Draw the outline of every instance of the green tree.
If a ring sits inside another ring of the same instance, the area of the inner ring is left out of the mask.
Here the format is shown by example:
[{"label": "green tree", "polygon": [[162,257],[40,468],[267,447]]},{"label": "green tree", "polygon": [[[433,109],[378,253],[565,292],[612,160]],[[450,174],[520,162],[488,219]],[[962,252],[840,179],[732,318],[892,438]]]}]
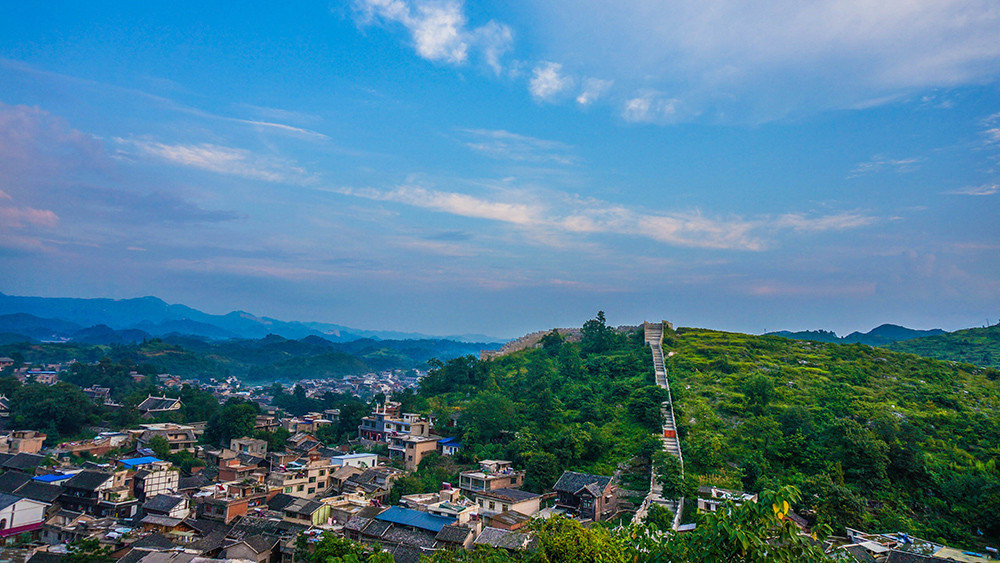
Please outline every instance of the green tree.
[{"label": "green tree", "polygon": [[91,538],[76,541],[70,544],[67,550],[67,555],[61,560],[67,563],[112,563],[116,560],[112,557],[112,551],[111,547],[101,545],[97,539]]},{"label": "green tree", "polygon": [[622,537],[614,535],[602,526],[594,526],[588,529],[583,527],[579,522],[559,516],[534,522],[533,526],[538,535],[538,550],[534,558],[541,563],[617,563],[626,561],[626,547]]},{"label": "green tree", "polygon": [[255,404],[239,401],[230,400],[221,411],[211,418],[206,426],[205,437],[206,441],[213,444],[229,445],[231,439],[253,435],[256,419],[259,412],[258,408]]},{"label": "green tree", "polygon": [[[765,491],[758,502],[747,502],[738,506],[729,502],[717,511],[702,515],[695,530],[682,534],[670,533],[665,538],[661,530],[648,527],[640,527],[632,531],[636,539],[628,544],[631,556],[637,560],[676,563],[814,563],[834,561],[823,552],[821,545],[813,545],[812,538],[801,535],[798,528],[786,517],[792,505],[799,500],[799,491],[792,487],[785,487],[778,491]],[[827,531],[820,526],[820,535]]]},{"label": "green tree", "polygon": [[161,459],[166,459],[171,455],[170,444],[166,437],[159,435],[155,435],[150,439],[148,444],[150,449],[152,449],[156,456]]}]

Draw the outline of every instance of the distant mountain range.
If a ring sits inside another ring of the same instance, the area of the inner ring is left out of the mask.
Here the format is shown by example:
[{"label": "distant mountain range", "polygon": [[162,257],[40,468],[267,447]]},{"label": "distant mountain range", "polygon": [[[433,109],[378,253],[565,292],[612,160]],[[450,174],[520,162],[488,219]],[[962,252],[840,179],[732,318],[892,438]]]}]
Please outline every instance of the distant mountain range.
[{"label": "distant mountain range", "polygon": [[835,332],[823,330],[790,332],[786,331],[770,332],[765,334],[800,340],[807,340],[830,343],[857,343],[875,346],[884,346],[896,342],[946,334],[946,331],[940,329],[918,330],[891,324],[883,324],[866,333],[855,332],[841,338]]},{"label": "distant mountain range", "polygon": [[130,299],[92,299],[13,296],[0,293],[0,342],[10,342],[22,337],[40,341],[71,340],[92,344],[123,343],[170,335],[190,335],[212,340],[239,339],[258,339],[273,334],[294,340],[316,335],[332,342],[349,342],[362,339],[386,340],[437,339],[461,342],[495,344],[504,340],[483,335],[462,335],[435,337],[417,333],[362,330],[335,324],[315,322],[288,322],[266,317],[259,317],[243,311],[236,311],[223,315],[212,315],[184,305],[169,304],[153,296]]}]

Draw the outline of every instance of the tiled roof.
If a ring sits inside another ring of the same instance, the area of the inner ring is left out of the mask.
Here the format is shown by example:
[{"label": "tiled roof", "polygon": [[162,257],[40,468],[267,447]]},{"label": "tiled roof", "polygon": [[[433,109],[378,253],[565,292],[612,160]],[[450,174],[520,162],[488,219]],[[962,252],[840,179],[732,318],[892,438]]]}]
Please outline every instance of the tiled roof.
[{"label": "tiled roof", "polygon": [[[575,494],[589,484],[596,484],[599,490],[603,491],[611,481],[612,477],[595,475],[569,471],[565,471],[553,487],[553,491]],[[599,492],[595,497],[600,495]]]},{"label": "tiled roof", "polygon": [[497,547],[501,539],[511,532],[503,529],[491,527],[485,527],[474,541],[474,545],[488,545],[492,547]]},{"label": "tiled roof", "polygon": [[146,412],[162,410],[168,410],[177,403],[181,401],[175,398],[149,396],[144,401],[137,406],[137,410],[141,412]]},{"label": "tiled roof", "polygon": [[143,506],[143,510],[149,512],[168,513],[184,501],[184,498],[163,494],[158,494],[144,503]]},{"label": "tiled roof", "polygon": [[62,494],[63,490],[61,486],[43,483],[35,481],[31,481],[18,488],[15,493],[18,496],[42,502],[49,503],[53,502]]},{"label": "tiled roof", "polygon": [[447,525],[442,528],[434,538],[438,541],[452,543],[463,543],[468,537],[472,530],[467,525]]},{"label": "tiled roof", "polygon": [[541,495],[518,489],[508,488],[501,488],[488,491],[475,492],[476,495],[497,499],[510,502],[520,502],[541,497]]},{"label": "tiled roof", "polygon": [[94,471],[86,470],[77,474],[65,482],[65,487],[90,491],[96,490],[106,482],[113,478],[113,474]]},{"label": "tiled roof", "polygon": [[0,475],[0,492],[11,493],[32,480],[31,476],[17,471],[9,471]]},{"label": "tiled roof", "polygon": [[44,456],[23,452],[15,455],[3,463],[2,467],[10,469],[33,469],[42,464],[45,460]]}]

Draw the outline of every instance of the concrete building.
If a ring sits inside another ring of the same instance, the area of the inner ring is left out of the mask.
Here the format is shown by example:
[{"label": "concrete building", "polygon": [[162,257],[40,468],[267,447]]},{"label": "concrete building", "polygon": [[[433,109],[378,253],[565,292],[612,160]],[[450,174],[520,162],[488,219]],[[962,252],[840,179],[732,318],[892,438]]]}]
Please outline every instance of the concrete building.
[{"label": "concrete building", "polygon": [[505,488],[520,488],[524,483],[525,472],[513,469],[512,462],[504,460],[481,460],[480,470],[460,472],[459,488],[470,497],[477,492],[488,491]]},{"label": "concrete building", "polygon": [[440,439],[440,436],[400,435],[401,436],[391,436],[389,446],[389,455],[390,459],[403,462],[407,470],[412,471],[417,469],[424,456],[432,452],[437,452],[437,443]]}]

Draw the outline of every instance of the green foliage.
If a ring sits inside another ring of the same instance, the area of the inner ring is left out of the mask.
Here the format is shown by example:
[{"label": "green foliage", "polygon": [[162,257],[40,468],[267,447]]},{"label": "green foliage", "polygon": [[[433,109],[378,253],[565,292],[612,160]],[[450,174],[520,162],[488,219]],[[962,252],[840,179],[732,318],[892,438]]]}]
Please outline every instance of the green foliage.
[{"label": "green foliage", "polygon": [[[885,346],[891,350],[909,353],[931,358],[968,363],[987,368],[1000,368],[1000,323],[989,327],[968,329],[940,335],[895,342]],[[1000,374],[999,369],[992,369],[985,373],[995,381]]]},{"label": "green foliage", "polygon": [[622,562],[626,560],[626,545],[623,537],[613,534],[602,526],[583,527],[579,522],[558,516],[535,522],[532,527],[538,534],[538,549],[531,559],[540,563],[607,563]]},{"label": "green foliage", "polygon": [[166,459],[171,454],[169,441],[163,435],[156,435],[151,438],[148,443],[150,449],[152,449],[155,455],[161,459]]},{"label": "green foliage", "polygon": [[257,404],[230,399],[222,409],[208,421],[204,437],[205,441],[210,444],[221,445],[228,447],[231,439],[253,435],[257,415],[261,412]]},{"label": "green foliage", "polygon": [[35,384],[28,384],[21,387],[11,396],[11,422],[13,427],[34,429],[47,434],[47,444],[54,444],[63,439],[81,435],[87,425],[93,424],[99,420],[100,409],[76,386],[65,382],[50,386]]},{"label": "green foliage", "polygon": [[98,540],[94,538],[79,540],[68,545],[67,555],[60,560],[69,563],[113,563],[112,551],[111,547],[106,546],[102,546]]},{"label": "green foliage", "polygon": [[1000,529],[981,507],[1000,503],[1000,474],[996,470],[1000,439],[1000,386],[985,369],[963,364],[945,363],[856,344],[829,344],[680,328],[674,336],[673,355],[666,366],[674,393],[676,417],[684,451],[686,474],[698,477],[702,483],[738,487],[754,493],[792,483],[805,492],[796,508],[815,510],[818,519],[836,528],[851,526],[873,529],[902,529],[934,541],[971,546],[982,540],[975,534],[981,529],[987,542],[1000,540]]},{"label": "green foliage", "polygon": [[392,559],[391,555],[381,552],[377,545],[370,545],[357,542],[341,537],[332,533],[325,533],[320,540],[310,547],[307,536],[301,534],[296,540],[296,561],[304,563],[391,563]]},{"label": "green foliage", "polygon": [[785,517],[791,506],[799,501],[799,492],[792,486],[776,491],[767,491],[761,494],[760,503],[748,502],[738,506],[728,502],[716,512],[706,514],[701,517],[695,530],[682,534],[669,533],[665,535],[660,527],[641,527],[632,531],[634,541],[629,543],[630,555],[641,561],[679,563],[688,562],[711,563],[735,562],[744,563],[789,563],[834,561],[818,546],[814,546],[808,537],[800,535],[798,528]]}]

